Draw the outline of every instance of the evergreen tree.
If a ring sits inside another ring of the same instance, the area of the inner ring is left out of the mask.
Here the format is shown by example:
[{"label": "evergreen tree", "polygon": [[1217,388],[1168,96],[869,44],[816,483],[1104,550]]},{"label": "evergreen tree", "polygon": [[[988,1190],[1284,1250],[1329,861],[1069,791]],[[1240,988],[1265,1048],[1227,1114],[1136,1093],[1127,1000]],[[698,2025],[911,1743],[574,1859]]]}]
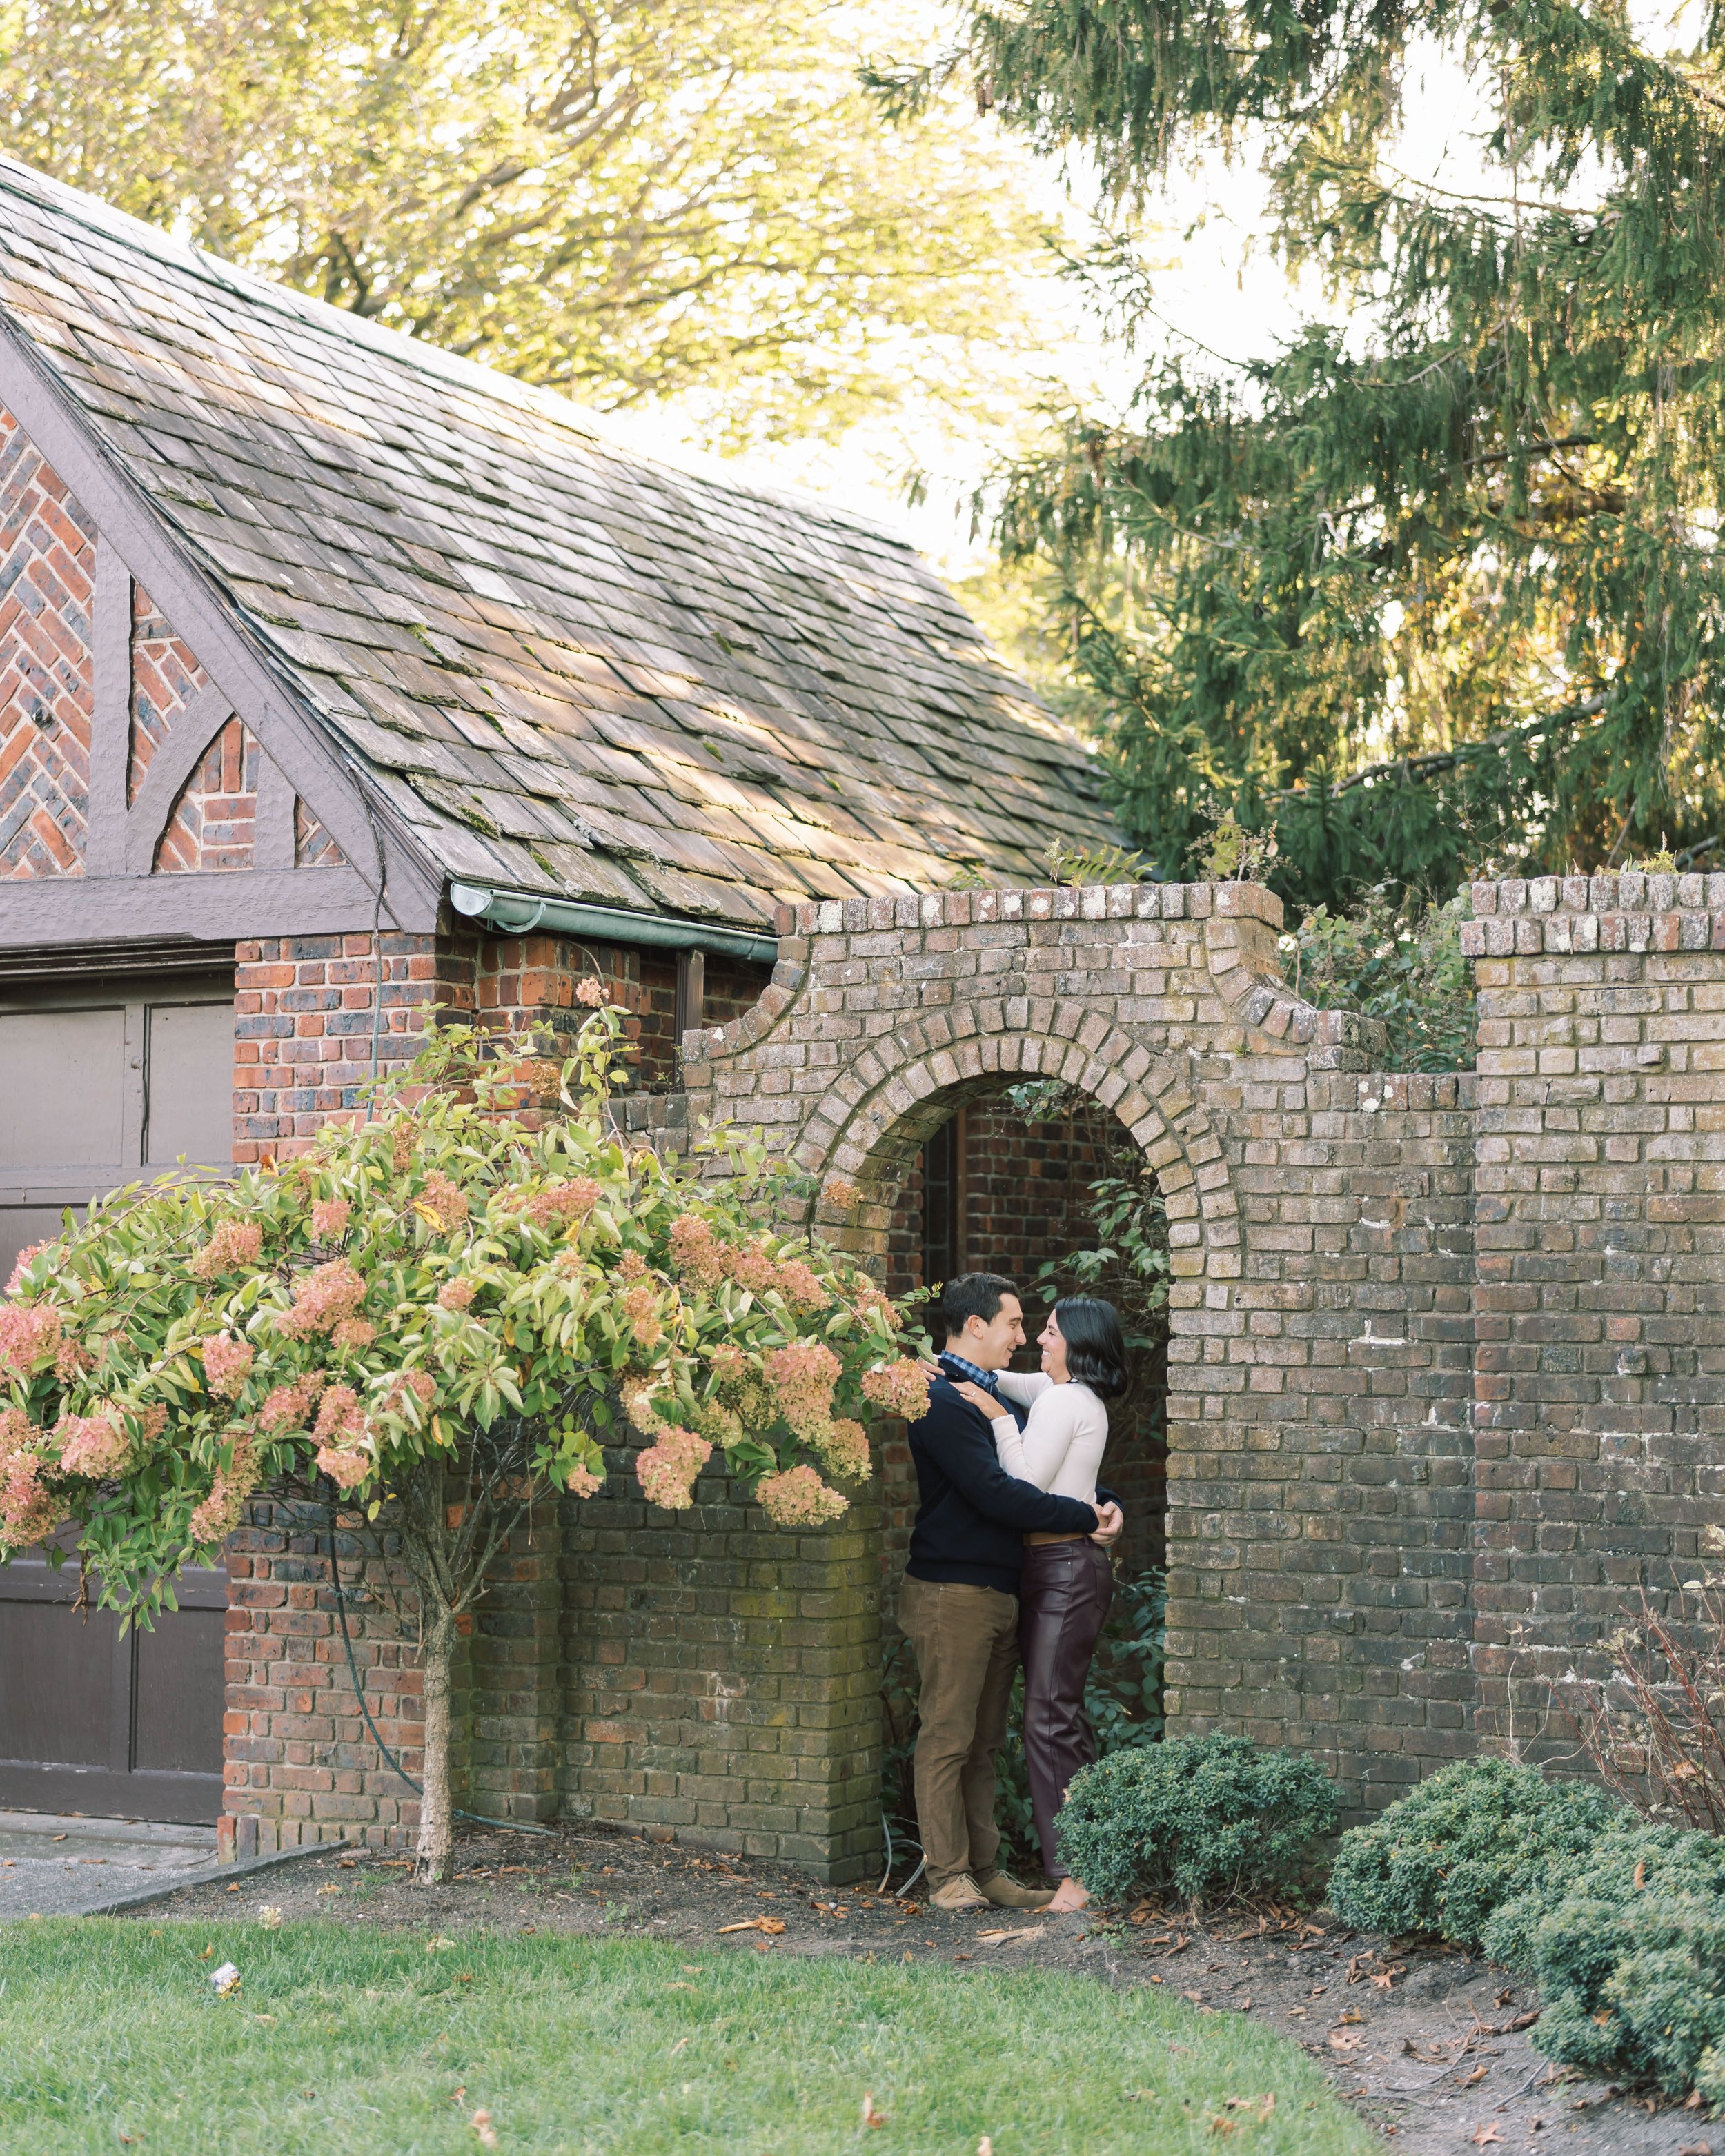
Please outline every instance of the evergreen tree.
[{"label": "evergreen tree", "polygon": [[[1074,667],[1102,710],[1123,823],[1168,873],[1224,811],[1276,830],[1283,888],[1315,901],[1383,881],[1442,897],[1469,869],[1593,869],[1667,845],[1725,866],[1721,750],[1721,366],[1725,336],[1718,176],[1725,166],[1725,13],[1715,10],[1688,51],[1661,52],[1611,0],[973,0],[960,45],[933,63],[879,70],[873,87],[901,113],[967,70],[978,96],[1050,154],[1079,151],[1103,174],[1124,228],[1173,162],[1199,150],[1263,148],[1276,249],[1289,269],[1316,269],[1350,328],[1317,321],[1259,362],[1237,368],[1149,321],[1150,286],[1122,239],[1097,264],[1157,352],[1126,425],[1067,412],[1045,451],[1009,473],[999,531],[1004,554],[1056,572]],[[1396,169],[1397,139],[1425,54],[1463,66],[1490,114],[1476,192],[1439,190]]]}]

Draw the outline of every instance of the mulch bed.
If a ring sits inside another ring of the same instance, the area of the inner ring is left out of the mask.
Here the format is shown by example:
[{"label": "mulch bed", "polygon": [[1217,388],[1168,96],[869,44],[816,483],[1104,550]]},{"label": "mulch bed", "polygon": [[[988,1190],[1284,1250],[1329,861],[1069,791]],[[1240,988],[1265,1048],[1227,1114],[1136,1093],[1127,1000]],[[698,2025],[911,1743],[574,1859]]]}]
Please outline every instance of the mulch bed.
[{"label": "mulch bed", "polygon": [[955,1917],[891,1894],[821,1888],[782,1866],[650,1844],[603,1828],[569,1826],[553,1837],[475,1830],[458,1845],[458,1876],[441,1888],[412,1887],[405,1861],[359,1851],[319,1855],[234,1885],[193,1887],[134,1914],[136,1922],[249,1918],[267,1904],[290,1919],[432,1931],[454,1938],[475,1928],[657,1938],[692,1948],[1073,1971],[1117,1985],[1164,1985],[1202,2011],[1249,2014],[1308,2049],[1339,2092],[1401,2149],[1414,2152],[1558,2147],[1589,2156],[1725,2156],[1725,2122],[1553,2069],[1529,2044],[1538,1999],[1478,1958],[1353,1933],[1330,1914],[1280,1907],[1221,1913],[1200,1922],[1153,1906],[1052,1918],[1003,1911]]}]

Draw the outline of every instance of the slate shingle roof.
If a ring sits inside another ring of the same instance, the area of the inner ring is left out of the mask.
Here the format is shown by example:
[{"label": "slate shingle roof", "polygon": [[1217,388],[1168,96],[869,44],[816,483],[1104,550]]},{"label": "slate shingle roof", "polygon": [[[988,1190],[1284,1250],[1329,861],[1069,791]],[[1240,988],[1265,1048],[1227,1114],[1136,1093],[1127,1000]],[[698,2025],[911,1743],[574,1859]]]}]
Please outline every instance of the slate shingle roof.
[{"label": "slate shingle roof", "polygon": [[909,547],[831,507],[625,449],[575,406],[229,267],[21,166],[0,159],[0,305],[39,346],[106,442],[274,652],[310,706],[352,748],[434,864],[454,875],[637,908],[759,923],[776,897],[837,896],[937,887],[964,859],[1022,882],[1053,839],[1111,837],[1085,753],[990,654],[973,624]]}]

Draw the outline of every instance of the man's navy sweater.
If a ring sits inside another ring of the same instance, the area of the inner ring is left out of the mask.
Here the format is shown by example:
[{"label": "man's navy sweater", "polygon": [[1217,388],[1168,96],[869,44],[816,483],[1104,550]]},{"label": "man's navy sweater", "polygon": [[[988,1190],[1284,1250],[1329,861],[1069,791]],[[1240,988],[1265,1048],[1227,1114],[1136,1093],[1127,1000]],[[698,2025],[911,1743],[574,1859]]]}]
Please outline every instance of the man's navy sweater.
[{"label": "man's navy sweater", "polygon": [[931,1385],[927,1413],[909,1428],[909,1440],[919,1482],[920,1502],[910,1542],[907,1574],[926,1581],[981,1584],[1014,1595],[1019,1589],[1023,1534],[1027,1532],[1091,1533],[1098,1523],[1093,1507],[1079,1501],[1050,1494],[1008,1475],[999,1463],[988,1418],[959,1395],[949,1378],[942,1376]]}]

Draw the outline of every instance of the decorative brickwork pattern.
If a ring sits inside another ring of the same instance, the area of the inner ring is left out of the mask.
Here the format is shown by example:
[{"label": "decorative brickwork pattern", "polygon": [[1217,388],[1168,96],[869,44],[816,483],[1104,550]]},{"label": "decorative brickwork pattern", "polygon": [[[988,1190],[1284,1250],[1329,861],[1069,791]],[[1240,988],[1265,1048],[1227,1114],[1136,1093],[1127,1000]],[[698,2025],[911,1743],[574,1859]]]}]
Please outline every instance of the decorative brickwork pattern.
[{"label": "decorative brickwork pattern", "polygon": [[0,877],[51,877],[81,874],[88,808],[92,692],[91,628],[95,536],[92,524],[8,413],[0,408]]},{"label": "decorative brickwork pattern", "polygon": [[253,864],[261,751],[254,736],[239,718],[230,718],[207,749],[181,792],[157,847],[155,873],[215,873],[249,869]]},{"label": "decorative brickwork pattern", "polygon": [[306,868],[343,865],[346,859],[341,849],[301,799],[295,802],[295,866]]},{"label": "decorative brickwork pattern", "polygon": [[188,646],[178,637],[141,586],[135,586],[132,597],[131,696],[127,802],[135,800],[156,751],[185,708],[208,684],[208,677]]}]

